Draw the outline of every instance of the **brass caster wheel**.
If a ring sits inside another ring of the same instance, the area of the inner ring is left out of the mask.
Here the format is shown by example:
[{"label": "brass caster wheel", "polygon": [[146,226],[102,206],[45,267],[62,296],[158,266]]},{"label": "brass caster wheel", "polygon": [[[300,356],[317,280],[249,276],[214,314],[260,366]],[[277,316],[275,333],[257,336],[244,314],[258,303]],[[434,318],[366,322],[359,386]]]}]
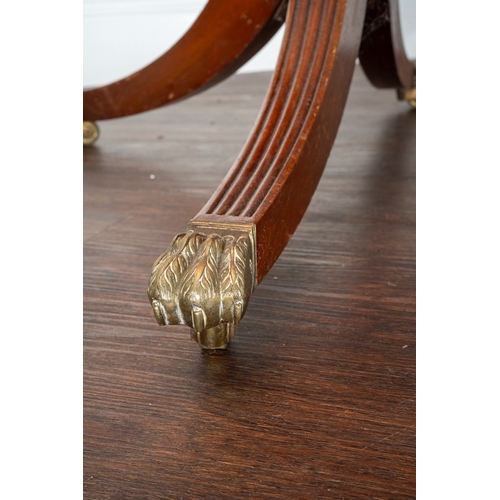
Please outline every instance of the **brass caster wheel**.
[{"label": "brass caster wheel", "polygon": [[83,121],[83,146],[90,146],[94,144],[99,136],[99,129],[96,123],[88,121]]}]

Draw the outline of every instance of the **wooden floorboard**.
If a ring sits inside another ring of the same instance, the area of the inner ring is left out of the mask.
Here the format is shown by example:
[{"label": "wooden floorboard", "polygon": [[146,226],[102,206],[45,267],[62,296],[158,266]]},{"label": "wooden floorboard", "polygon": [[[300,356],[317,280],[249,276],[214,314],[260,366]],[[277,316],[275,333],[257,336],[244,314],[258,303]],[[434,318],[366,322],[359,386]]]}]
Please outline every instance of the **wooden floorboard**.
[{"label": "wooden floorboard", "polygon": [[252,126],[270,79],[270,73],[237,75],[206,92],[185,101],[143,115],[100,123],[101,135],[96,147],[84,150],[84,498],[89,499],[281,499],[403,499],[415,497],[415,113],[395,98],[395,92],[375,90],[357,70],[341,127],[318,190],[288,247],[250,299],[248,310],[228,351],[220,356],[203,355],[185,327],[158,327],[145,292],[152,263],[204,204],[236,158]]}]

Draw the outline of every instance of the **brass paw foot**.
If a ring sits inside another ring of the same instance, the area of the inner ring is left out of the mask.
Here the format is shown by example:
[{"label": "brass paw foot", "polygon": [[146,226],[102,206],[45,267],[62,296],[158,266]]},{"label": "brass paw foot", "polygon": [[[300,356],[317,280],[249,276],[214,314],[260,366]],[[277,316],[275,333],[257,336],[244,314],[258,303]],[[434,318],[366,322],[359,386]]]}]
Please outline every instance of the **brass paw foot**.
[{"label": "brass paw foot", "polygon": [[83,146],[90,146],[95,143],[99,136],[99,128],[95,122],[87,121],[83,121]]},{"label": "brass paw foot", "polygon": [[206,234],[192,230],[176,236],[168,249],[153,265],[148,290],[148,294],[157,322],[161,325],[189,325],[193,331],[192,336],[203,349],[224,349],[234,336],[235,328],[245,313],[249,298],[254,286],[254,240],[251,230],[233,230],[225,228],[217,233],[213,232],[208,227]]}]

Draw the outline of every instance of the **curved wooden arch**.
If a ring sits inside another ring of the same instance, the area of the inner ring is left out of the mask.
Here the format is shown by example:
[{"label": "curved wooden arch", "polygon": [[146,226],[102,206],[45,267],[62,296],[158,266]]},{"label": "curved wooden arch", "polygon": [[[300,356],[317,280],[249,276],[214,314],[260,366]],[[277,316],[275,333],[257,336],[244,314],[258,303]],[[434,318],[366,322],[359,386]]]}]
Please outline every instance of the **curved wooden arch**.
[{"label": "curved wooden arch", "polygon": [[415,81],[416,63],[408,58],[403,43],[399,10],[398,0],[367,0],[367,8],[364,23],[362,39],[359,52],[359,59],[362,67],[367,77],[376,88],[388,88],[409,89],[415,86]]},{"label": "curved wooden arch", "polygon": [[83,92],[83,121],[94,121],[122,117],[154,109],[201,91],[217,83],[232,74],[245,63],[269,41],[283,23],[287,0],[210,0],[193,25],[173,47],[155,61],[139,71],[123,79],[105,86]]}]

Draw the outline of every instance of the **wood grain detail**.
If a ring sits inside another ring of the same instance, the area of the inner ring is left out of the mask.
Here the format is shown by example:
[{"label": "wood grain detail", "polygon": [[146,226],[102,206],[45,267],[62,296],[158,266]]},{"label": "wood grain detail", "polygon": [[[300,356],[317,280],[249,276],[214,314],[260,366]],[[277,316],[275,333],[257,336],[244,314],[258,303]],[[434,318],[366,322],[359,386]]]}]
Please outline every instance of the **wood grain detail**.
[{"label": "wood grain detail", "polygon": [[272,270],[252,294],[247,311],[227,352],[218,356],[204,355],[190,338],[188,326],[157,326],[145,291],[153,261],[204,204],[238,154],[253,125],[271,79],[271,73],[238,74],[203,93],[172,106],[120,120],[102,121],[102,139],[95,148],[84,148],[83,349],[84,404],[83,496],[85,500],[374,500],[410,500],[416,497],[415,373],[415,112],[394,98],[394,93],[375,90],[357,65],[335,146],[305,216]]}]

